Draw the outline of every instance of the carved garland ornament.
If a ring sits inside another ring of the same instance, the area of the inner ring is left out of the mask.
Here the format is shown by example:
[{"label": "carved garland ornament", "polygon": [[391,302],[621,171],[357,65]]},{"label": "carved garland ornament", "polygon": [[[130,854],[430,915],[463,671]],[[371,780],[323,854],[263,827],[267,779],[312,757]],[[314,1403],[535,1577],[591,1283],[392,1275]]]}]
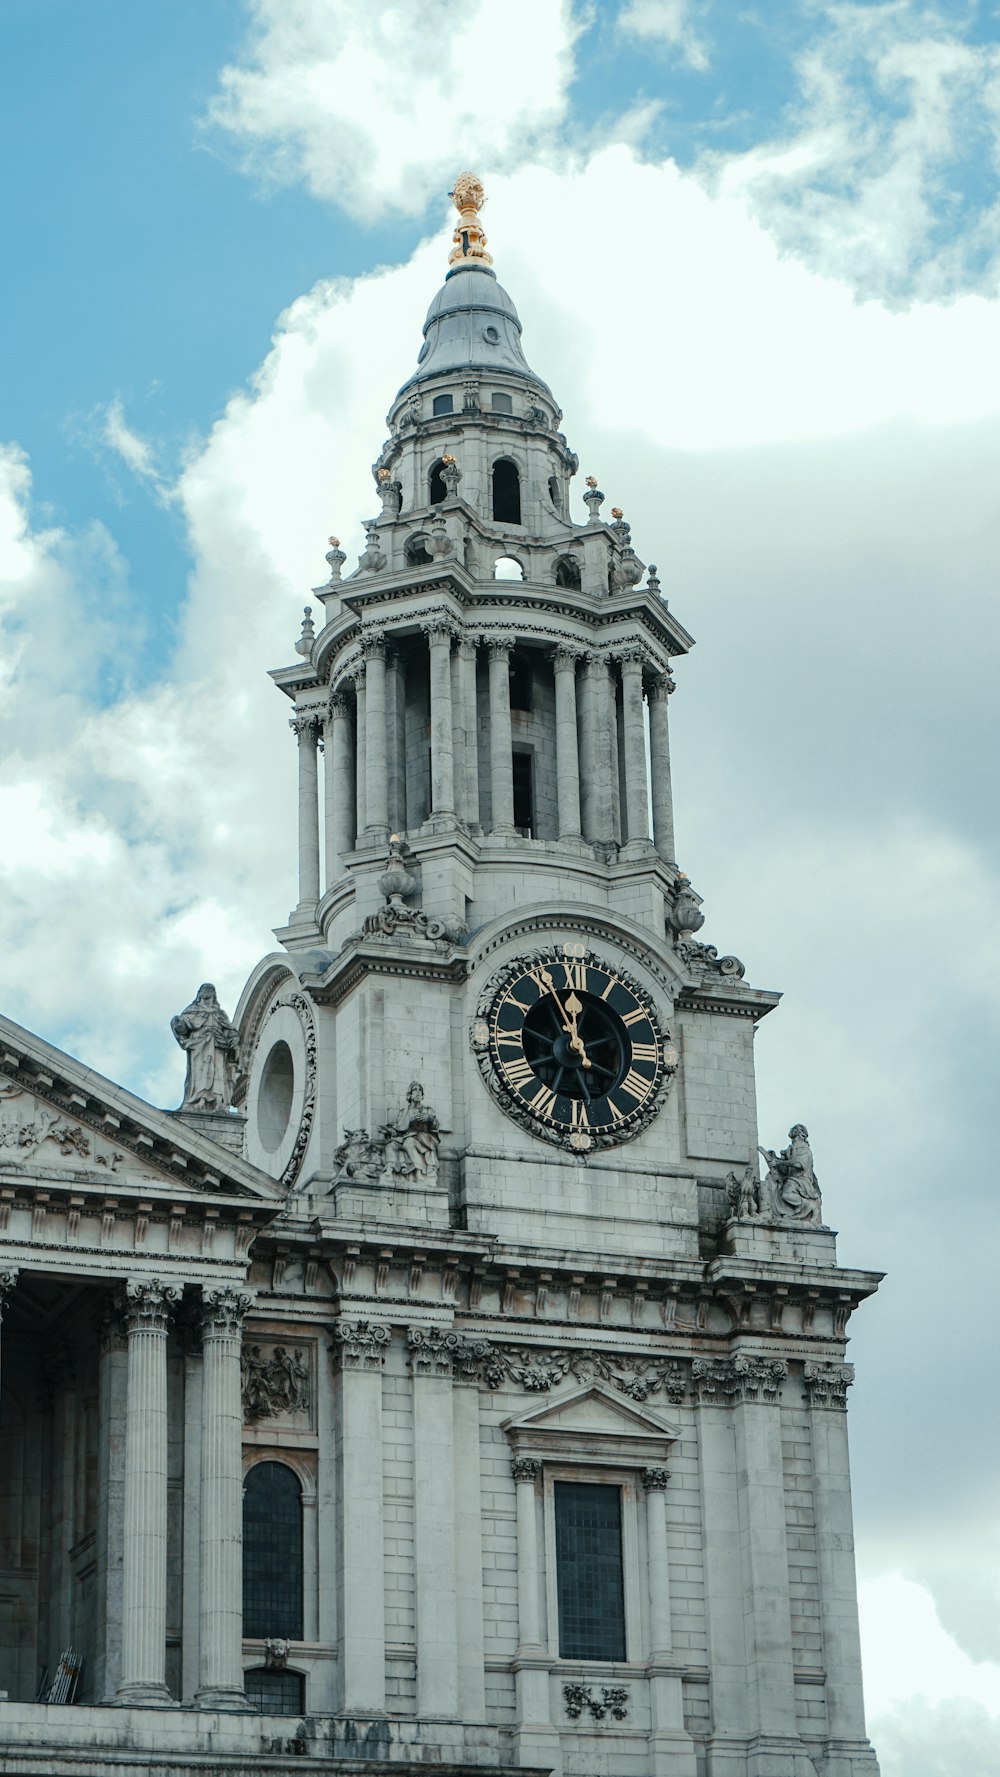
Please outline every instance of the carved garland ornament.
[{"label": "carved garland ornament", "polygon": [[638,1404],[661,1392],[672,1404],[679,1404],[685,1393],[685,1374],[678,1360],[636,1356],[609,1356],[599,1352],[529,1347],[505,1347],[484,1339],[467,1339],[460,1334],[436,1328],[411,1327],[406,1337],[414,1371],[453,1375],[456,1380],[482,1382],[491,1392],[509,1382],[528,1393],[545,1393],[568,1377],[580,1382],[602,1380]]}]

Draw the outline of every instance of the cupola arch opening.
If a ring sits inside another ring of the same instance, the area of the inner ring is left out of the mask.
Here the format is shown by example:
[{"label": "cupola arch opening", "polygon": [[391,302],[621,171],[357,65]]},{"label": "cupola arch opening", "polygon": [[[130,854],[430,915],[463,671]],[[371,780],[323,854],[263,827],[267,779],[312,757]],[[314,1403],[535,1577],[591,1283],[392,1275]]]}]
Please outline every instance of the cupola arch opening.
[{"label": "cupola arch opening", "polygon": [[520,472],[516,463],[508,457],[501,457],[494,462],[492,473],[492,514],[494,522],[501,524],[522,524]]}]

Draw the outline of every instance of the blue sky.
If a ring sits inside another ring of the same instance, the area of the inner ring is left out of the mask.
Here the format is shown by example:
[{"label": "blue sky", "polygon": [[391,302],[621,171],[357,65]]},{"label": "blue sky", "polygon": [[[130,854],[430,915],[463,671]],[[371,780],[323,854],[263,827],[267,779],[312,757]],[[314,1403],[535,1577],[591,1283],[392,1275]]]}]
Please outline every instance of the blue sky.
[{"label": "blue sky", "polygon": [[216,979],[227,1010],[294,899],[294,751],[267,669],[287,662],[331,529],[358,553],[388,399],[413,367],[423,315],[446,265],[449,183],[469,163],[486,179],[489,244],[522,318],[527,356],[561,399],[569,442],[626,513],[698,647],[681,665],[671,711],[680,858],[706,900],[706,939],[744,958],[751,981],[786,993],[758,1039],[762,1140],[806,1120],[844,1259],[891,1272],[856,1324],[855,1467],[873,1713],[886,1777],[975,1777],[1000,1768],[1000,1570],[995,1495],[1000,1436],[987,1400],[1000,1229],[992,1179],[1000,974],[1000,873],[995,806],[1000,320],[1000,17],[994,4],[724,4],[706,0],[505,0],[468,0],[459,15],[431,0],[144,0],[0,0],[5,259],[0,437],[0,943],[4,1011],[161,1104],[176,1104],[183,1068],[168,1023],[202,979]]}]

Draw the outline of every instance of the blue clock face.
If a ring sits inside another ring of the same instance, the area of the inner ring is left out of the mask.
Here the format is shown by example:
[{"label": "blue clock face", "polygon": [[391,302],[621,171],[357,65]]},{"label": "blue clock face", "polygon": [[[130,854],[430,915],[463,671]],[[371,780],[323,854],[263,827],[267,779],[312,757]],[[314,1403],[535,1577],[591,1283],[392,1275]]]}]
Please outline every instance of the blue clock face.
[{"label": "blue clock face", "polygon": [[488,1082],[501,1104],[535,1133],[579,1151],[628,1140],[649,1122],[667,1075],[676,1067],[676,1055],[662,1032],[651,999],[634,979],[591,954],[582,943],[562,946],[511,965],[504,972],[474,1029],[473,1040],[489,1070]]}]

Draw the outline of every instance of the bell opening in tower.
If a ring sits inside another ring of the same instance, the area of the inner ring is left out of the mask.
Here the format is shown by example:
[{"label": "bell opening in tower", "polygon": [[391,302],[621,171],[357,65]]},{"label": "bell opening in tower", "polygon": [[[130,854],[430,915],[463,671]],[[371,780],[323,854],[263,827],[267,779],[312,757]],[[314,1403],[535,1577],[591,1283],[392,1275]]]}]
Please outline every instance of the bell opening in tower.
[{"label": "bell opening in tower", "polygon": [[517,465],[505,457],[494,463],[492,475],[492,501],[494,522],[521,525],[521,504],[520,477]]}]

